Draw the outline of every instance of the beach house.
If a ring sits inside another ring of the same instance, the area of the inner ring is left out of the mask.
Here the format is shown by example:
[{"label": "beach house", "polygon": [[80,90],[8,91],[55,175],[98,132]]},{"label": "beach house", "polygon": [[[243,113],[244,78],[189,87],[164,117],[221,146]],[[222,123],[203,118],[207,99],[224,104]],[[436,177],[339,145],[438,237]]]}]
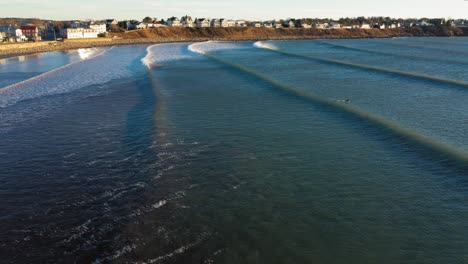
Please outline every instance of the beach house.
[{"label": "beach house", "polygon": [[210,22],[210,26],[213,27],[221,27],[222,25],[221,23],[221,19],[215,18],[217,19],[212,19]]},{"label": "beach house", "polygon": [[181,27],[182,25],[182,24],[179,18],[175,17],[172,17],[167,20],[167,25],[170,27]]},{"label": "beach house", "polygon": [[221,27],[235,27],[236,24],[234,20],[225,19],[221,19]]},{"label": "beach house", "polygon": [[108,30],[106,30],[106,25],[103,23],[97,23],[91,22],[89,26],[89,28],[94,30],[98,32],[98,34],[104,33]]},{"label": "beach house", "polygon": [[39,31],[37,26],[34,26],[31,25],[27,26],[21,26],[20,28],[22,32],[22,36],[23,35],[29,40],[36,41],[40,40]]},{"label": "beach house", "polygon": [[199,28],[210,27],[210,19],[204,18],[199,18],[197,19],[196,20],[196,26]]},{"label": "beach house", "polygon": [[181,23],[184,28],[185,27],[194,27],[194,22],[191,16],[184,16],[183,18],[182,16]]}]

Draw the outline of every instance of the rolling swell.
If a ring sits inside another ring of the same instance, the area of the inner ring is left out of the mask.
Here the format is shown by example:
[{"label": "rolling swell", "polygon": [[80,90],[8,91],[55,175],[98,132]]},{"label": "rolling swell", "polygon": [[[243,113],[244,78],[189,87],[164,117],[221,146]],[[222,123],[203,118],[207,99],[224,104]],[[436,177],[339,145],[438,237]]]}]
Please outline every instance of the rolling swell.
[{"label": "rolling swell", "polygon": [[289,52],[281,50],[267,43],[261,42],[257,42],[254,46],[261,48],[266,49],[288,56],[302,59],[311,60],[324,63],[343,66],[348,66],[354,68],[362,69],[377,72],[379,73],[392,74],[426,81],[430,81],[443,84],[448,84],[464,88],[468,88],[468,82],[458,80],[454,80],[441,78],[425,75],[384,68],[374,66],[355,63],[337,60],[330,59],[326,59],[314,56],[308,55],[303,55]]},{"label": "rolling swell", "polygon": [[[417,144],[422,147],[429,149],[443,156],[459,162],[466,166],[468,163],[468,154],[453,147],[423,135],[415,131],[402,127],[397,124],[377,115],[366,112],[356,107],[311,93],[299,90],[275,80],[266,75],[262,74],[244,66],[227,61],[207,53],[200,49],[200,46],[194,47],[193,46],[188,49],[199,53],[217,62],[231,67],[242,72],[247,73],[269,84],[274,87],[289,94],[311,102],[330,107],[343,112],[351,114],[359,119],[368,121],[377,125],[397,135]],[[256,46],[265,45],[261,43],[256,43]],[[274,50],[277,47],[271,46],[270,49]],[[196,44],[197,45],[201,45],[204,43]]]},{"label": "rolling swell", "polygon": [[334,47],[341,48],[346,50],[350,50],[363,52],[371,54],[379,54],[388,56],[404,58],[409,59],[413,59],[432,62],[436,60],[437,61],[451,63],[455,63],[465,65],[467,65],[468,63],[466,62],[461,61],[444,59],[439,57],[435,58],[430,58],[418,56],[410,55],[404,55],[387,52],[372,50],[370,49],[358,48],[345,45],[333,43],[326,41],[320,41],[320,42]]},{"label": "rolling swell", "polygon": [[90,58],[70,64],[64,66],[35,77],[6,87],[0,90],[0,108],[4,108],[25,100],[31,99],[44,96],[67,93],[82,88],[96,84],[100,84],[108,82],[115,79],[123,78],[132,76],[132,70],[127,66],[141,55],[134,52],[123,53],[121,48],[116,49],[110,48]]}]

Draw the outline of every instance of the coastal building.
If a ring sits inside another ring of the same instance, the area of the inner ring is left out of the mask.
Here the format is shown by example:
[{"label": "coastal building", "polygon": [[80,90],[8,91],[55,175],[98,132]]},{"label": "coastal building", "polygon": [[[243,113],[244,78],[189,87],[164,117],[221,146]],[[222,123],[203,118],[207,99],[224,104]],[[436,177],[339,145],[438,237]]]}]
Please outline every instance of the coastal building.
[{"label": "coastal building", "polygon": [[106,25],[102,23],[103,24],[99,24],[91,23],[89,26],[89,28],[94,30],[98,32],[98,34],[105,33],[107,31],[106,26]]},{"label": "coastal building", "polygon": [[106,26],[117,25],[118,25],[118,21],[114,19],[106,19],[105,22]]},{"label": "coastal building", "polygon": [[365,23],[361,23],[359,26],[359,28],[364,29],[370,29],[371,27],[369,24]]},{"label": "coastal building", "polygon": [[337,22],[329,22],[326,28],[329,29],[337,29],[341,28],[341,24]]},{"label": "coastal building", "polygon": [[235,22],[235,26],[238,27],[246,27],[247,25],[247,24],[245,20],[236,20]]},{"label": "coastal building", "polygon": [[253,22],[252,25],[254,27],[259,28],[263,26],[261,22]]},{"label": "coastal building", "polygon": [[210,20],[205,18],[199,18],[197,19],[196,20],[196,26],[199,28],[210,27]]},{"label": "coastal building", "polygon": [[267,22],[263,24],[263,27],[268,28],[273,28],[273,23],[269,22]]},{"label": "coastal building", "polygon": [[323,29],[327,28],[328,24],[326,23],[313,23],[312,26],[313,28],[318,29]]},{"label": "coastal building", "polygon": [[167,20],[167,25],[170,27],[181,27],[182,25],[181,20],[180,22],[179,18],[175,17],[172,17]]},{"label": "coastal building", "polygon": [[221,27],[234,27],[236,26],[236,22],[234,20],[222,19],[221,20]]},{"label": "coastal building", "polygon": [[295,28],[295,21],[294,20],[290,20],[287,24],[288,27],[291,28]]},{"label": "coastal building", "polygon": [[221,27],[221,19],[212,19],[210,22],[210,26],[213,27]]},{"label": "coastal building", "polygon": [[27,39],[32,41],[36,41],[40,40],[39,31],[37,26],[21,26],[20,28],[22,32],[22,35],[26,37]]},{"label": "coastal building", "polygon": [[194,27],[195,25],[194,21],[193,21],[192,17],[188,16],[184,16],[183,18],[182,16],[181,23],[183,27]]},{"label": "coastal building", "polygon": [[301,26],[303,28],[308,29],[312,28],[312,25],[306,23],[302,23]]},{"label": "coastal building", "polygon": [[60,32],[61,36],[68,39],[73,39],[92,38],[97,38],[98,36],[98,31],[94,30],[94,29],[74,28],[65,28],[67,29],[62,29]]},{"label": "coastal building", "polygon": [[142,22],[138,23],[135,27],[137,29],[146,29],[147,28],[147,24]]},{"label": "coastal building", "polygon": [[73,21],[70,26],[72,28],[84,28],[87,26],[79,21]]}]

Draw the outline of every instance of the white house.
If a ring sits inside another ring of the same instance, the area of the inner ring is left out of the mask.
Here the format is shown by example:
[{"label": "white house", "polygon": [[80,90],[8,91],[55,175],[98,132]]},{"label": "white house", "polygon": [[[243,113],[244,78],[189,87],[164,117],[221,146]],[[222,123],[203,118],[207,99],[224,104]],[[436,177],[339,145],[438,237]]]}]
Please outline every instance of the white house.
[{"label": "white house", "polygon": [[253,21],[252,26],[258,28],[262,27],[262,23],[258,22],[254,22]]},{"label": "white house", "polygon": [[247,24],[245,20],[237,20],[235,21],[236,25],[234,26],[239,27],[246,27],[247,25]]},{"label": "white house", "polygon": [[97,38],[98,37],[98,33],[97,31],[93,29],[75,28],[65,28],[67,29],[62,29],[61,32],[62,37],[64,37],[70,39],[93,38]]},{"label": "white house", "polygon": [[313,27],[311,25],[306,23],[302,23],[301,27],[307,29],[309,29]]},{"label": "white house", "polygon": [[170,27],[181,27],[182,25],[181,21],[178,19],[180,18],[172,17],[167,20],[167,25]]},{"label": "white house", "polygon": [[361,23],[359,26],[359,28],[364,29],[370,29],[371,27],[369,24],[365,23]]},{"label": "white house", "polygon": [[287,25],[288,25],[289,28],[295,28],[295,22],[292,20],[290,20]]},{"label": "white house", "polygon": [[97,38],[99,33],[96,30],[92,29],[83,29],[82,34],[83,34],[83,38]]},{"label": "white house", "polygon": [[221,20],[221,27],[234,27],[236,26],[236,22],[234,20],[222,19]]},{"label": "white house", "polygon": [[326,23],[313,23],[312,26],[313,28],[318,29],[323,29],[327,28],[328,24]]},{"label": "white house", "polygon": [[138,29],[146,29],[147,28],[147,24],[142,22],[141,22],[137,24],[136,24],[135,28]]},{"label": "white house", "polygon": [[273,25],[274,28],[278,29],[284,27],[280,24],[282,23],[276,23],[276,21]]},{"label": "white house", "polygon": [[105,33],[106,31],[106,25],[104,24],[97,24],[91,23],[89,26],[89,28],[94,30],[98,32],[98,34]]},{"label": "white house", "polygon": [[192,18],[193,17],[188,16],[184,16],[183,18],[182,16],[181,23],[183,27],[194,27],[194,22]]},{"label": "white house", "polygon": [[197,19],[196,20],[196,25],[198,28],[209,27],[210,27],[210,20],[208,19],[203,18],[199,18]]},{"label": "white house", "polygon": [[215,18],[217,19],[212,19],[210,22],[210,26],[213,27],[221,27],[221,19]]},{"label": "white house", "polygon": [[266,23],[265,24],[264,22],[263,27],[268,28],[273,28],[273,24],[269,22]]},{"label": "white house", "polygon": [[341,28],[341,24],[337,22],[329,22],[327,28],[330,29],[337,29]]}]

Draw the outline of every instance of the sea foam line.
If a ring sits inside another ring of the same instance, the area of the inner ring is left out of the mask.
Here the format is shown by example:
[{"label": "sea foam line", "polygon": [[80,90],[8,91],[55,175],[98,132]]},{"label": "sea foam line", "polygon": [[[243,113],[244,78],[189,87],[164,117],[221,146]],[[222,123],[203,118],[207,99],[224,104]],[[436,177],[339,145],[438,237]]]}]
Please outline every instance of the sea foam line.
[{"label": "sea foam line", "polygon": [[[0,107],[3,108],[17,103],[26,100],[44,96],[67,93],[88,86],[106,83],[113,80],[131,76],[136,69],[128,67],[128,63],[139,57],[138,53],[128,51],[124,48],[122,53],[114,54],[113,47],[105,50],[92,58],[70,64],[22,82],[12,85],[0,90]],[[109,52],[105,59],[100,58]]]},{"label": "sea foam line", "polygon": [[217,62],[231,67],[238,70],[252,75],[278,89],[311,102],[334,108],[343,112],[351,114],[363,120],[369,121],[386,129],[396,135],[401,136],[424,147],[455,160],[459,161],[468,166],[468,154],[453,147],[418,133],[418,132],[402,127],[397,124],[377,115],[364,111],[356,107],[320,96],[312,93],[299,90],[272,79],[268,76],[257,72],[244,66],[227,61],[215,56],[207,54],[203,55]]},{"label": "sea foam line", "polygon": [[253,44],[257,47],[269,50],[285,55],[302,59],[311,60],[330,64],[341,65],[378,72],[390,74],[394,74],[407,77],[414,78],[422,80],[431,81],[444,84],[449,84],[462,87],[464,88],[468,88],[468,82],[458,80],[454,80],[436,77],[414,73],[412,73],[396,70],[368,65],[349,62],[331,59],[326,59],[310,55],[303,55],[289,52],[278,49],[274,47],[270,47],[268,43],[260,42],[260,43]]}]

